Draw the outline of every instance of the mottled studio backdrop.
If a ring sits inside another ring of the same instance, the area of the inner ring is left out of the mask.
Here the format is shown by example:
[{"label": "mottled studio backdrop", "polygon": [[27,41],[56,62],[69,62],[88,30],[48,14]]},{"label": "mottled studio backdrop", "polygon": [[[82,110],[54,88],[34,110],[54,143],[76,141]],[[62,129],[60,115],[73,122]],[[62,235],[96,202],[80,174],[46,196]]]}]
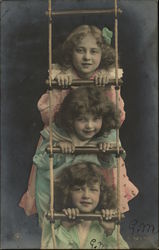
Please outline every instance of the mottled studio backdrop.
[{"label": "mottled studio backdrop", "polygon": [[[18,205],[21,196],[26,189],[30,170],[40,131],[43,127],[36,105],[39,98],[46,89],[45,81],[48,76],[48,18],[45,14],[48,4],[48,0],[14,0],[10,1],[4,0],[1,4],[1,60],[2,64],[1,91],[1,194],[1,241],[3,249],[34,248],[40,248],[40,233],[36,216],[27,217]],[[157,248],[158,224],[158,192],[157,141],[158,141],[157,128],[157,7],[157,0],[119,0],[118,5],[124,12],[119,18],[119,45],[120,63],[124,70],[124,85],[122,89],[122,95],[124,99],[127,116],[125,122],[120,130],[120,135],[123,146],[127,152],[126,160],[128,175],[133,182],[139,189],[139,195],[129,203],[131,211],[125,214],[126,218],[121,225],[123,236],[128,242],[132,248]],[[114,19],[112,14],[67,16],[54,18],[54,45],[63,40],[72,29],[81,24],[94,24],[101,28],[105,25],[114,30]],[[53,0],[53,8],[57,10],[64,9],[109,8],[113,7],[114,0],[71,0]]]}]

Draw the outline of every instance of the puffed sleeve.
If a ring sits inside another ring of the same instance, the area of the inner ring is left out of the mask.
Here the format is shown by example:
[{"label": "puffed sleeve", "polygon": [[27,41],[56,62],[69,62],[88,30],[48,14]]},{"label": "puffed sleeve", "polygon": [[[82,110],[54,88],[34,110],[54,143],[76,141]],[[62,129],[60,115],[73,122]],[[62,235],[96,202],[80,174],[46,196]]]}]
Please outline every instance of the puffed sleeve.
[{"label": "puffed sleeve", "polygon": [[[118,166],[117,165],[117,161],[116,154],[104,153],[102,153],[102,152],[98,154],[98,159],[102,166],[102,167],[106,168],[110,168]],[[113,129],[108,133],[105,133],[99,137],[96,138],[96,142],[97,144],[105,142],[105,143],[109,143],[114,145],[115,147],[116,145],[116,131],[117,130]],[[125,150],[124,153],[123,152],[121,156],[124,160],[126,156]],[[121,146],[121,143],[119,139],[119,146]]]},{"label": "puffed sleeve", "polygon": [[[119,249],[117,243],[117,226],[116,226],[114,231],[113,231],[112,235],[108,236],[105,235],[107,234],[103,234],[103,242],[106,244],[104,244],[107,248],[105,249]],[[121,234],[119,236],[119,243],[120,249],[129,249],[129,247],[127,243],[123,238]]]},{"label": "puffed sleeve", "polygon": [[[51,111],[52,121],[53,121],[56,113],[59,109],[65,97],[69,92],[71,90],[67,89],[63,89],[61,90],[57,89],[53,89],[51,93],[51,107],[52,113]],[[46,93],[41,96],[37,104],[38,110],[40,111],[42,120],[45,125],[48,125],[49,123],[49,115],[50,117],[49,110],[49,91],[46,92]],[[51,76],[52,80],[54,80],[56,76],[60,73],[62,69],[61,69],[60,65],[56,64],[53,64],[52,67]]]},{"label": "puffed sleeve", "polygon": [[[74,238],[77,235],[73,234],[74,237],[73,238],[72,236],[69,231],[64,228],[60,223],[56,223],[56,220],[55,223],[55,233],[56,245],[58,249],[77,249],[79,248],[76,242],[77,239],[74,239]],[[47,217],[44,217],[43,224],[42,242],[42,249],[53,249],[52,233],[51,224],[46,218]]]}]

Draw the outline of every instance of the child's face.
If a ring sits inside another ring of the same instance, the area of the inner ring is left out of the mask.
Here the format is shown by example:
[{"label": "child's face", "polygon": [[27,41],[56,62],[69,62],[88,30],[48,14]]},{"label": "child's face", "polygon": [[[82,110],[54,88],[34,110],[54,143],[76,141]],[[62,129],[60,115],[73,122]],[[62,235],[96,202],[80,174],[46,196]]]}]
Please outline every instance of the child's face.
[{"label": "child's face", "polygon": [[92,114],[84,114],[86,115],[79,116],[79,117],[75,119],[74,124],[74,131],[76,135],[79,139],[83,141],[88,140],[95,136],[101,129],[102,125],[102,117],[100,116],[96,116]]},{"label": "child's face", "polygon": [[73,64],[79,75],[83,78],[90,78],[91,76],[99,66],[99,65],[101,61],[101,56],[102,54],[101,49],[97,44],[96,39],[90,34],[89,34],[83,38],[75,47],[73,50]]},{"label": "child's face", "polygon": [[93,211],[97,206],[99,202],[100,194],[100,187],[99,183],[94,183],[96,184],[88,185],[86,184],[82,186],[78,186],[78,185],[73,186],[71,193],[73,206],[76,208],[78,208],[80,212],[88,213]]}]

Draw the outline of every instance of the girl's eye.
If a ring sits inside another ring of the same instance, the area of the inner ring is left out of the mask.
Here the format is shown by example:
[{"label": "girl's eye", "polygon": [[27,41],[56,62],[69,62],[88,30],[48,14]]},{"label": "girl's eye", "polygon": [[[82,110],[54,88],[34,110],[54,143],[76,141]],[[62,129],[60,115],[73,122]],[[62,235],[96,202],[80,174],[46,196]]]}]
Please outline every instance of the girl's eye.
[{"label": "girl's eye", "polygon": [[84,122],[86,119],[84,117],[80,117],[76,119],[77,121]]},{"label": "girl's eye", "polygon": [[79,53],[83,53],[84,50],[81,48],[76,48],[76,52]]},{"label": "girl's eye", "polygon": [[95,188],[90,188],[90,190],[94,192],[98,192],[99,190]]},{"label": "girl's eye", "polygon": [[81,187],[77,186],[74,186],[72,189],[72,191],[81,191]]},{"label": "girl's eye", "polygon": [[100,52],[99,51],[98,49],[92,49],[91,52],[92,54],[96,54]]},{"label": "girl's eye", "polygon": [[90,185],[89,188],[91,191],[98,192],[100,191],[100,186],[98,185]]}]

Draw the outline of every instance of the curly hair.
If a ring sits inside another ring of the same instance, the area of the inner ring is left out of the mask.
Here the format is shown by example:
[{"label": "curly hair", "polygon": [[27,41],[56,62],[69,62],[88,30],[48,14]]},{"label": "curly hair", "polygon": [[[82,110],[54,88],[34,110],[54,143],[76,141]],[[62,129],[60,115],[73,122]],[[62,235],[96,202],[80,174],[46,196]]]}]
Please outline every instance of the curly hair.
[{"label": "curly hair", "polygon": [[72,52],[75,47],[79,44],[79,41],[89,34],[90,34],[96,39],[97,45],[101,48],[102,52],[101,62],[100,63],[99,68],[102,69],[102,68],[107,69],[115,65],[115,50],[110,45],[106,43],[102,35],[102,31],[98,28],[96,26],[88,25],[83,25],[79,26],[70,33],[63,44],[56,50],[54,52],[54,58],[56,58],[56,62],[58,63],[65,68],[68,68],[72,66]]},{"label": "curly hair", "polygon": [[104,88],[100,87],[100,88],[91,86],[93,87],[84,87],[78,88],[70,92],[65,98],[60,108],[59,112],[56,113],[55,118],[55,124],[59,127],[61,128],[68,133],[70,133],[74,132],[74,121],[81,116],[87,114],[92,114],[97,117],[101,116],[102,118],[102,126],[100,132],[95,136],[98,136],[104,133],[104,132],[108,132],[112,129],[121,127],[120,126],[120,110],[116,110],[115,106],[106,95],[105,90]]},{"label": "curly hair", "polygon": [[116,208],[116,194],[113,188],[107,186],[106,182],[99,167],[98,168],[95,164],[88,162],[84,162],[76,164],[69,166],[63,170],[61,172],[55,179],[54,185],[55,189],[55,197],[54,201],[55,207],[55,211],[62,211],[62,209],[67,208],[74,208],[71,197],[71,193],[72,187],[76,185],[81,186],[85,185],[86,183],[89,187],[93,184],[99,183],[100,185],[100,194],[99,203],[96,208],[96,210],[107,209],[112,209]]}]

